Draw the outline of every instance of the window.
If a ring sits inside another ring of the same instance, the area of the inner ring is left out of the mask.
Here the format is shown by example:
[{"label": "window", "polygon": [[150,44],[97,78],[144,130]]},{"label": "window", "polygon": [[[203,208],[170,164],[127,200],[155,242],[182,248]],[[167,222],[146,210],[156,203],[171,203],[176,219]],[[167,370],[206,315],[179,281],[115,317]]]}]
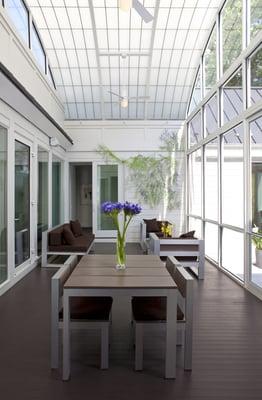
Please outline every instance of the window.
[{"label": "window", "polygon": [[241,68],[225,83],[222,90],[223,94],[223,122],[225,123],[233,119],[243,111],[243,97],[242,72]]},{"label": "window", "polygon": [[216,139],[207,144],[205,147],[205,167],[204,171],[205,189],[205,218],[210,219],[216,221],[218,220],[218,140]]},{"label": "window", "polygon": [[189,123],[189,143],[190,147],[196,144],[202,139],[201,116],[201,112],[198,112]]},{"label": "window", "polygon": [[256,53],[251,56],[250,61],[250,94],[251,98],[249,100],[249,104],[251,105],[256,103],[262,100],[262,48],[260,48]]},{"label": "window", "polygon": [[54,78],[50,65],[48,65],[47,73],[49,80],[52,84],[54,88],[55,90],[56,88],[56,87]]},{"label": "window", "polygon": [[202,239],[202,223],[201,219],[197,219],[197,218],[190,217],[189,220],[189,228],[188,226],[189,231],[190,231],[194,230],[195,232],[194,236],[200,239],[201,237]]},{"label": "window", "polygon": [[259,117],[250,123],[250,132],[251,154],[252,176],[252,226],[256,226],[262,229],[262,117]]},{"label": "window", "polygon": [[217,95],[215,95],[205,104],[204,108],[205,122],[205,136],[206,136],[215,132],[218,127],[218,112]]},{"label": "window", "polygon": [[242,280],[244,279],[244,237],[243,233],[232,230],[231,229],[223,228],[222,233],[222,267],[224,268],[237,277]]},{"label": "window", "polygon": [[225,72],[232,63],[240,54],[242,49],[242,0],[228,0],[223,8],[221,15],[222,19],[222,40],[223,62],[223,72]]},{"label": "window", "polygon": [[46,61],[45,54],[45,53],[41,42],[37,31],[34,24],[32,24],[31,44],[32,51],[36,58],[39,65],[42,69],[45,73],[46,72],[45,59]]},{"label": "window", "polygon": [[29,44],[29,14],[27,9],[23,1],[21,0],[5,0],[4,4],[7,11],[19,34],[28,46]]},{"label": "window", "polygon": [[206,222],[205,225],[205,252],[207,256],[213,260],[213,261],[218,262],[218,226],[214,224]]},{"label": "window", "polygon": [[98,201],[97,225],[99,230],[115,230],[116,228],[112,218],[108,218],[108,216],[101,211],[101,204],[106,201],[110,201],[114,202],[118,201],[118,165],[98,165],[97,174],[98,199]]},{"label": "window", "polygon": [[261,0],[250,0],[250,35],[251,39],[257,35],[262,29],[262,5]]},{"label": "window", "polygon": [[7,280],[7,219],[7,130],[0,126],[0,284]]},{"label": "window", "polygon": [[195,109],[200,102],[201,100],[201,82],[200,69],[199,69],[194,86],[193,93],[192,91],[192,96],[190,102],[188,113],[189,114]]},{"label": "window", "polygon": [[244,205],[243,200],[243,192],[244,188],[243,175],[243,126],[241,124],[223,135],[223,149],[222,172],[222,223],[236,226],[243,227],[243,209]]},{"label": "window", "polygon": [[201,150],[197,150],[189,155],[188,171],[189,175],[189,213],[193,215],[201,216],[202,212],[201,213],[202,201],[202,177],[201,179],[202,173],[202,155]]},{"label": "window", "polygon": [[217,69],[216,48],[216,24],[214,27],[207,46],[204,55],[204,69],[205,83],[204,88],[206,93],[216,84],[217,78]]}]

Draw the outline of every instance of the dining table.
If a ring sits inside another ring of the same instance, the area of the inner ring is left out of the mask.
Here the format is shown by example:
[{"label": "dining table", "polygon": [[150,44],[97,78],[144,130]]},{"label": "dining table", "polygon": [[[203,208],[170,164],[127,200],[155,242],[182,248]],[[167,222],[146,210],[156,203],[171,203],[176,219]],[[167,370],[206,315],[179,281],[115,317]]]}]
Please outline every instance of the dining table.
[{"label": "dining table", "polygon": [[175,379],[176,375],[176,343],[177,305],[177,288],[176,284],[163,263],[157,255],[127,255],[126,260],[126,268],[122,270],[116,270],[116,257],[113,255],[103,254],[83,255],[80,260],[64,285],[63,296],[63,380],[68,380],[70,377],[71,361],[70,348],[70,297],[93,296],[109,296],[113,297],[122,296],[127,296],[131,298],[135,296],[155,296],[157,297],[162,296],[167,298],[166,321],[165,365],[164,377],[170,379]]}]

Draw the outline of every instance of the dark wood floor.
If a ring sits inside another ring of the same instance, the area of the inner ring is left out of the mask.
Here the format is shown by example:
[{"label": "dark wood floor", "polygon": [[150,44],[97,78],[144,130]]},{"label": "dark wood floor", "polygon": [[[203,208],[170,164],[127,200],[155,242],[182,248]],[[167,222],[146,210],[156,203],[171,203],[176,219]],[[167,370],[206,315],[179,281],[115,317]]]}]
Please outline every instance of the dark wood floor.
[{"label": "dark wood floor", "polygon": [[[49,370],[50,302],[50,279],[55,270],[37,268],[0,299],[0,400],[47,400],[58,399],[123,400],[167,400],[172,399],[183,400],[249,400],[262,399],[262,303],[212,266],[208,265],[204,282],[195,281],[195,312],[193,362],[193,371],[185,373],[182,368],[180,351],[178,348],[178,361],[177,378],[174,382],[163,379],[164,355],[164,331],[149,332],[145,345],[145,370],[136,374],[133,369],[134,355],[129,336],[129,320],[130,312],[128,300],[114,301],[113,318],[113,336],[110,352],[110,367],[108,371],[100,371],[97,367],[99,363],[99,339],[95,333],[74,332],[72,339],[72,376],[70,381],[65,383],[61,381],[60,371],[53,373]],[[113,251],[112,244],[96,245],[96,252],[108,253]],[[139,247],[135,245],[129,247],[130,252],[139,252]]]}]

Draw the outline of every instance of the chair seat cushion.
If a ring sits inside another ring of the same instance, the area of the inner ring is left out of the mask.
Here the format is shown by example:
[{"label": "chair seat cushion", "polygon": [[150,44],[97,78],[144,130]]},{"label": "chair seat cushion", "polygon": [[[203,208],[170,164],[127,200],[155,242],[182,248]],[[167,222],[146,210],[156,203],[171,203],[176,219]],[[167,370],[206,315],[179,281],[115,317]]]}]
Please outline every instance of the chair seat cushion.
[{"label": "chair seat cushion", "polygon": [[[112,305],[113,299],[110,297],[74,297],[70,299],[70,310],[71,320],[108,320]],[[63,317],[63,310],[61,310],[59,314],[59,318],[62,319]]]},{"label": "chair seat cushion", "polygon": [[[132,300],[132,308],[134,320],[139,321],[166,321],[166,297],[134,297]],[[184,320],[184,315],[182,311],[178,305],[177,308],[177,320],[180,321]]]}]

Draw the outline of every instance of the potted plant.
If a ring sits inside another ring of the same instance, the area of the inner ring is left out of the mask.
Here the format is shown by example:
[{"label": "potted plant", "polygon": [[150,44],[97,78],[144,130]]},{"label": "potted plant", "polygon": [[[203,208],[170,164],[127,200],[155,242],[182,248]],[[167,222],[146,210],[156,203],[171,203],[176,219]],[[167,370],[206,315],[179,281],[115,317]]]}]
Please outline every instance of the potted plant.
[{"label": "potted plant", "polygon": [[259,234],[261,235],[261,236],[255,236],[255,234],[252,238],[252,240],[255,246],[256,250],[256,265],[258,268],[262,268],[262,236],[262,230],[257,227],[256,226],[253,230],[254,233]]}]

